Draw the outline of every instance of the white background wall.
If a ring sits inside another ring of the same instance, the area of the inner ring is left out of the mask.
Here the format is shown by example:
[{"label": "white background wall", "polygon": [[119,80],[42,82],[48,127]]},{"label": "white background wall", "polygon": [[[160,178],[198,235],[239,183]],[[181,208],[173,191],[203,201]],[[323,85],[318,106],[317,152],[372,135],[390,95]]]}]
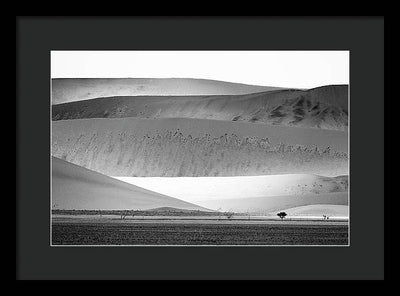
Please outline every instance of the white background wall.
[{"label": "white background wall", "polygon": [[349,84],[349,51],[51,51],[51,78],[58,78],[191,78],[200,78],[267,86],[302,88],[309,88],[332,84]]}]

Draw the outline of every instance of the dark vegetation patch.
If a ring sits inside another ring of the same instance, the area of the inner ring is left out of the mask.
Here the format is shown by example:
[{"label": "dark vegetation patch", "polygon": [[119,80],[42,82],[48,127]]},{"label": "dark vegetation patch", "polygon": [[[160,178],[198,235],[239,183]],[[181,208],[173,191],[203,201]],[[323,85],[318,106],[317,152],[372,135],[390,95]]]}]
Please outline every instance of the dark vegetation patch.
[{"label": "dark vegetation patch", "polygon": [[333,118],[333,119],[337,121],[339,119],[340,115],[339,111],[335,110],[331,110],[330,113]]},{"label": "dark vegetation patch", "polygon": [[242,117],[240,116],[236,116],[231,120],[233,121],[237,121]]},{"label": "dark vegetation patch", "polygon": [[62,120],[66,120],[70,118],[70,114],[67,112],[63,114],[62,119]]},{"label": "dark vegetation patch", "polygon": [[298,100],[294,106],[295,107],[303,107],[305,101],[305,97],[303,96],[301,96],[299,100]]},{"label": "dark vegetation patch", "polygon": [[304,118],[300,116],[296,116],[295,114],[294,119],[294,120],[289,123],[295,124],[303,120]]},{"label": "dark vegetation patch", "polygon": [[329,112],[329,108],[325,108],[321,113],[323,115],[327,115]]},{"label": "dark vegetation patch", "polygon": [[52,119],[54,121],[56,121],[60,119],[60,114],[53,114]]},{"label": "dark vegetation patch", "polygon": [[278,118],[285,117],[286,115],[286,114],[282,112],[282,106],[279,106],[277,107],[271,111],[270,115],[268,116],[271,118]]},{"label": "dark vegetation patch", "polygon": [[303,117],[305,114],[304,110],[301,108],[295,108],[294,110],[293,108],[293,113],[298,116],[301,117]]},{"label": "dark vegetation patch", "polygon": [[319,110],[320,106],[320,103],[318,102],[317,101],[316,105],[314,105],[311,109],[311,111],[314,111]]}]

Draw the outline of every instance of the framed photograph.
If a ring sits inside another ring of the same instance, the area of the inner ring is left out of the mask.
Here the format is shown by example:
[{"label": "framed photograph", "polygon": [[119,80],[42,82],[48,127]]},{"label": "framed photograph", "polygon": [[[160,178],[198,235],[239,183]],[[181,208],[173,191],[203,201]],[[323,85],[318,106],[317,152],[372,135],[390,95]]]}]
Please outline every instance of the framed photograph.
[{"label": "framed photograph", "polygon": [[[34,18],[22,17],[17,20],[17,54],[18,144],[20,148],[17,158],[18,182],[18,215],[17,278],[22,279],[209,279],[322,280],[383,279],[384,264],[383,127],[384,86],[383,73],[383,18],[187,18]],[[101,259],[102,268],[95,267]],[[367,60],[369,72],[364,71]]]}]

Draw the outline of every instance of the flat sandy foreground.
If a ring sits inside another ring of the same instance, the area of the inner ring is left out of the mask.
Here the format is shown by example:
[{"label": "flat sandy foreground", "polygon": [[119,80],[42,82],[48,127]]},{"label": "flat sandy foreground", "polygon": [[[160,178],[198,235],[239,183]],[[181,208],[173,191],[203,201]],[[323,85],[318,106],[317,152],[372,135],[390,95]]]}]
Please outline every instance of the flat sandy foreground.
[{"label": "flat sandy foreground", "polygon": [[282,221],[270,219],[248,220],[235,218],[222,220],[214,219],[192,218],[188,221],[184,218],[165,220],[170,217],[156,218],[119,219],[105,218],[81,218],[54,217],[52,221],[51,246],[187,246],[277,246],[281,245],[290,246],[349,246],[349,229],[347,221],[287,220]]},{"label": "flat sandy foreground", "polygon": [[283,225],[348,225],[348,217],[333,217],[326,220],[322,219],[319,215],[315,217],[311,216],[297,216],[287,217],[282,220],[278,217],[268,216],[235,216],[228,218],[222,215],[220,216],[164,216],[143,216],[127,217],[123,219],[116,215],[56,215],[52,214],[52,224],[134,224],[152,223],[163,224],[169,224],[173,223],[178,224],[260,224]]}]

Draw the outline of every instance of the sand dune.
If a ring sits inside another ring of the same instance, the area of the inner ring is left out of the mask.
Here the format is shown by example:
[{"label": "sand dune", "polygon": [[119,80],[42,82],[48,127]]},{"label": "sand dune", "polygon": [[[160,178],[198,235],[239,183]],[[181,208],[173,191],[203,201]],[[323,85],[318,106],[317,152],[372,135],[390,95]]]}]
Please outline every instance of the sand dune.
[{"label": "sand dune", "polygon": [[273,213],[277,211],[285,210],[297,207],[321,204],[339,205],[348,206],[348,192],[335,192],[337,193],[314,194],[298,195],[263,197],[232,199],[209,200],[196,202],[199,205],[210,209],[224,211],[247,212],[264,215]]},{"label": "sand dune", "polygon": [[329,176],[348,175],[347,132],[327,130],[263,125],[257,125],[250,123],[192,119],[147,119],[123,118],[121,119],[79,119],[52,122],[52,155],[95,171],[111,176],[134,177],[132,176],[157,177],[241,176],[302,173]]},{"label": "sand dune", "polygon": [[332,85],[306,90],[255,86],[200,79],[52,79],[52,86],[52,201],[57,209],[99,209],[103,210],[173,208],[189,210],[216,210],[267,214],[282,210],[293,216],[348,216],[348,85]]},{"label": "sand dune", "polygon": [[223,177],[179,177],[175,178],[161,177],[113,177],[122,181],[166,195],[190,202],[196,203],[200,201],[231,199],[238,199],[262,197],[292,195],[321,194],[336,192],[345,192],[347,189],[346,179],[339,180],[335,178],[324,177],[315,175],[295,174],[288,175],[247,176]]},{"label": "sand dune", "polygon": [[330,217],[349,217],[349,205],[335,205],[319,204],[313,205],[303,206],[282,210],[290,216],[308,216],[312,217],[326,215]]},{"label": "sand dune", "polygon": [[52,208],[57,209],[118,210],[128,209],[131,210],[144,210],[162,207],[170,207],[182,209],[197,210],[208,210],[196,205],[138,187],[89,170],[57,158],[52,157]]},{"label": "sand dune", "polygon": [[347,131],[348,125],[348,85],[331,85],[308,90],[299,90],[287,89],[240,95],[179,96],[123,96],[107,97],[55,105],[52,108],[52,120],[60,120],[90,118],[119,118],[128,117],[158,119],[163,118],[191,118],[246,122],[265,124],[338,130]]},{"label": "sand dune", "polygon": [[188,95],[224,95],[245,94],[272,90],[283,89],[278,87],[274,87],[250,85],[203,79],[175,78],[125,78],[121,79],[115,78],[105,78],[101,79],[97,78],[84,79],[80,78],[62,78],[58,79],[52,79],[52,103],[56,104],[95,98],[101,97],[120,96],[155,96],[173,95],[177,96]]}]

